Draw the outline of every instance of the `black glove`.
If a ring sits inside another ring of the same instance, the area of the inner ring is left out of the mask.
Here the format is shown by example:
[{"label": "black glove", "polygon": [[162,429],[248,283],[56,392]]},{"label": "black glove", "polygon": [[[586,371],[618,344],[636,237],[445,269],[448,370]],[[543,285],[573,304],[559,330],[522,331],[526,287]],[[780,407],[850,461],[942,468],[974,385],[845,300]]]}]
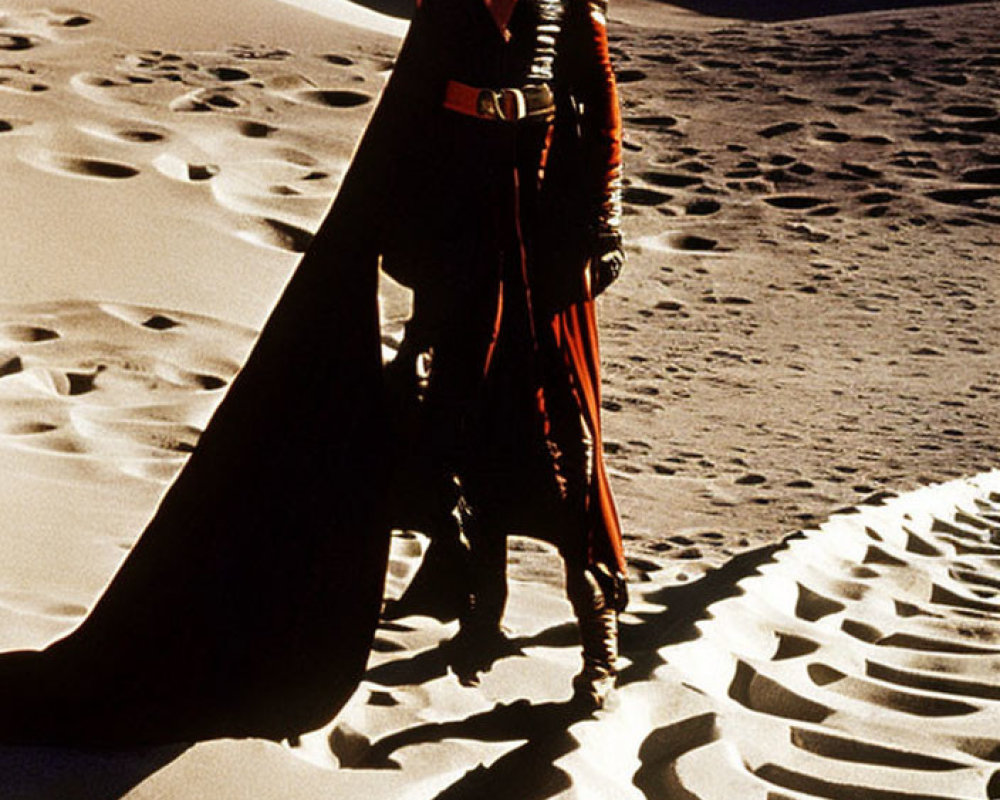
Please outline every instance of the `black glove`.
[{"label": "black glove", "polygon": [[603,226],[593,233],[592,256],[590,264],[591,272],[591,289],[593,297],[597,297],[615,281],[619,276],[626,260],[621,234],[617,229]]}]

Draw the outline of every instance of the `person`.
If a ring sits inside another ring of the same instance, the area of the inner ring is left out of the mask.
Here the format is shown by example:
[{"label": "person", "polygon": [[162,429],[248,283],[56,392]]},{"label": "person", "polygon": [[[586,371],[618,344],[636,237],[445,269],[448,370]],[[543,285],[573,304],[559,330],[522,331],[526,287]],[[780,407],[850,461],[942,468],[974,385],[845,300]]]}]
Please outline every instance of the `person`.
[{"label": "person", "polygon": [[[505,644],[501,624],[506,598],[506,537],[523,531],[555,543],[564,559],[567,593],[579,624],[584,664],[574,681],[574,702],[601,708],[615,678],[617,615],[625,603],[625,570],[619,525],[602,460],[597,340],[593,299],[616,277],[625,259],[620,234],[621,123],[606,33],[606,3],[593,0],[422,0],[412,23],[408,46],[396,69],[397,86],[427,117],[401,132],[404,167],[394,179],[382,248],[382,269],[413,289],[413,309],[400,350],[386,371],[403,445],[395,480],[401,500],[400,516],[433,533],[428,559],[437,581],[418,574],[418,582],[437,585],[456,599],[468,595],[450,663],[461,682],[471,685]],[[467,540],[471,557],[463,560],[460,538]],[[472,577],[464,588],[455,574]],[[458,501],[460,526],[451,512]]]},{"label": "person", "polygon": [[[390,465],[401,448],[390,439],[395,411],[382,364],[377,300],[378,266],[422,277],[434,290],[421,290],[406,350],[423,353],[418,362],[429,369],[427,415],[443,420],[434,450],[458,472],[484,531],[476,559],[481,564],[507,524],[554,520],[553,531],[603,626],[625,595],[619,531],[600,453],[599,384],[592,294],[621,266],[615,234],[618,163],[617,107],[599,12],[584,0],[521,0],[502,14],[495,0],[422,0],[388,82],[326,217],[278,301],[252,350],[183,467],[128,555],[80,626],[45,649],[0,653],[0,742],[126,746],[227,737],[289,738],[327,723],[350,697],[363,674],[380,614],[391,526],[406,508],[389,508]],[[517,521],[499,512],[505,494],[493,477],[507,478],[529,453],[530,475],[542,477]],[[492,618],[500,599],[481,589],[467,627]],[[475,396],[511,390],[511,404],[462,400],[475,384]],[[602,248],[595,286],[588,288],[585,268],[594,247]],[[553,100],[526,85],[548,77]],[[499,460],[461,457],[481,447]],[[490,87],[470,104],[469,87]],[[525,407],[526,386],[538,402]],[[578,42],[565,52],[555,42]],[[472,364],[486,376],[472,380]]]}]

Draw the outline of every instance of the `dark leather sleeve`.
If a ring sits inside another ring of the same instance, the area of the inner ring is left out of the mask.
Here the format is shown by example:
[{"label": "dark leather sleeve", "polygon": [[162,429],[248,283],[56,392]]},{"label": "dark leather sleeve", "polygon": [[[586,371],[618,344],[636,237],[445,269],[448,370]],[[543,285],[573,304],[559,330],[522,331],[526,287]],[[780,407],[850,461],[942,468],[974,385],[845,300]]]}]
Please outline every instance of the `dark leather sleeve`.
[{"label": "dark leather sleeve", "polygon": [[606,26],[607,1],[598,0],[572,0],[567,21],[567,55],[570,90],[581,106],[580,124],[588,168],[588,175],[585,183],[593,204],[593,223],[596,228],[617,229],[621,218],[622,130],[618,93],[610,56]]}]

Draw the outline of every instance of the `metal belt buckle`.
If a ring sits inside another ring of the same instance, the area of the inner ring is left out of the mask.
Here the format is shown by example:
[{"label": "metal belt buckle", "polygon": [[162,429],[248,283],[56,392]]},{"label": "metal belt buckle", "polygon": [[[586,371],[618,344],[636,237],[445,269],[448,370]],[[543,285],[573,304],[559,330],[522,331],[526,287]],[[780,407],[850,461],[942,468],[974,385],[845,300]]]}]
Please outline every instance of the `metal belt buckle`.
[{"label": "metal belt buckle", "polygon": [[526,116],[546,116],[550,114],[554,111],[554,101],[551,89],[548,85],[544,84],[532,84],[526,85],[523,89],[523,94],[525,99],[526,111]]},{"label": "metal belt buckle", "polygon": [[496,93],[488,89],[483,89],[479,91],[476,101],[476,109],[477,115],[486,118],[494,117],[497,113],[498,103]]},{"label": "metal belt buckle", "polygon": [[507,121],[514,121],[522,119],[527,115],[527,105],[524,93],[518,89],[505,89],[501,90],[503,107],[505,114],[503,118]]},{"label": "metal belt buckle", "polygon": [[481,116],[509,122],[516,121],[525,117],[527,113],[527,106],[524,94],[518,89],[502,89],[498,90],[484,89],[479,92],[476,103],[477,113]]}]

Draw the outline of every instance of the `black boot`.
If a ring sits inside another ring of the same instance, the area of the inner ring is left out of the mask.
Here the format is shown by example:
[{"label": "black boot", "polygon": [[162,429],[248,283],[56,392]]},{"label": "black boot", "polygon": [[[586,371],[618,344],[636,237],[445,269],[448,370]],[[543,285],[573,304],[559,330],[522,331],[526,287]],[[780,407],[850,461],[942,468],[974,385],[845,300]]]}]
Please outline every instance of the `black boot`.
[{"label": "black boot", "polygon": [[449,666],[464,686],[479,685],[479,674],[488,670],[498,658],[518,652],[504,634],[501,624],[507,598],[506,567],[506,536],[494,531],[487,531],[467,508],[462,507],[462,530],[469,544],[469,557],[471,584],[466,612],[459,617],[460,631],[449,644]]}]

